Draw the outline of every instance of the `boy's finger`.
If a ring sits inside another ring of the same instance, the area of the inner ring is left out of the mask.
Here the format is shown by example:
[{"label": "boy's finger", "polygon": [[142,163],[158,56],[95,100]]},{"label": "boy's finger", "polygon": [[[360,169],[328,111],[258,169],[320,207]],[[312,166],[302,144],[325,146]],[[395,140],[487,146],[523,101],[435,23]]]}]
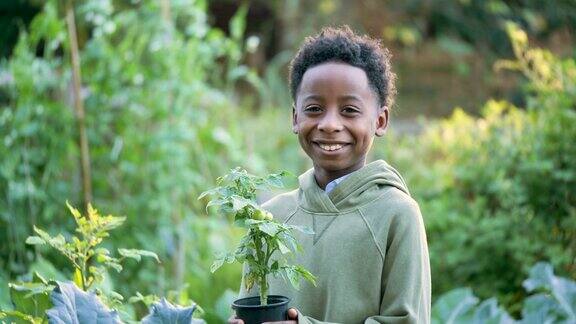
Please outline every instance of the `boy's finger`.
[{"label": "boy's finger", "polygon": [[297,309],[293,308],[291,308],[287,311],[288,319],[293,320],[297,320],[298,318],[298,313]]}]

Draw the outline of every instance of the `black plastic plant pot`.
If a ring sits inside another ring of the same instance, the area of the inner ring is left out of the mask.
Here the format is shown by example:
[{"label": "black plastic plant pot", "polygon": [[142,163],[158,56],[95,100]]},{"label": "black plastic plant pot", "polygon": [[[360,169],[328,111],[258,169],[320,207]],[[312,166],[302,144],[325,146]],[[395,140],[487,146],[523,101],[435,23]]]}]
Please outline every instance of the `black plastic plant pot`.
[{"label": "black plastic plant pot", "polygon": [[260,297],[249,297],[236,300],[231,304],[236,313],[236,317],[243,320],[245,324],[259,324],[270,321],[283,321],[287,319],[288,304],[290,300],[288,297],[277,295],[268,295],[267,305],[260,305]]}]

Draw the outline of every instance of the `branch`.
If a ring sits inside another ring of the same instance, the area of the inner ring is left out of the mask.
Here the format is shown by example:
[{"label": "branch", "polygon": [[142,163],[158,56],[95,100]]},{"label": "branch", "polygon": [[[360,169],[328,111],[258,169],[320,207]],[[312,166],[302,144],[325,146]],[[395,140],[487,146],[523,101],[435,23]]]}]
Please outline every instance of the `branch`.
[{"label": "branch", "polygon": [[85,209],[88,210],[88,205],[92,200],[91,172],[90,167],[90,157],[85,122],[85,112],[83,102],[81,95],[81,80],[80,61],[73,5],[72,0],[68,0],[66,10],[66,21],[68,29],[72,66],[73,84],[74,106],[79,134],[79,144],[81,152],[81,169],[82,189]]}]

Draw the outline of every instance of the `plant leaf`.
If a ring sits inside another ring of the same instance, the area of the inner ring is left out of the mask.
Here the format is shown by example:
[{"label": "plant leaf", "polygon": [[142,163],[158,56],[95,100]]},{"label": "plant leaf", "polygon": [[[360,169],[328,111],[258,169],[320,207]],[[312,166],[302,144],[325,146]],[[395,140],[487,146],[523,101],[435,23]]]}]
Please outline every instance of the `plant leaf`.
[{"label": "plant leaf", "polygon": [[291,250],[283,243],[279,240],[277,242],[279,249],[282,254],[286,254],[291,252]]},{"label": "plant leaf", "polygon": [[127,249],[119,248],[118,251],[122,256],[135,259],[135,260],[140,261],[142,256],[147,257],[151,257],[155,259],[159,264],[161,262],[160,261],[156,253],[149,251],[145,250],[133,249]]},{"label": "plant leaf", "polygon": [[473,316],[473,323],[479,323],[477,324],[486,323],[512,324],[515,323],[511,316],[501,307],[498,306],[497,298],[491,298],[482,302],[476,309]]},{"label": "plant leaf", "polygon": [[561,313],[562,313],[571,321],[576,321],[576,282],[561,277],[557,277],[554,275],[552,266],[548,263],[540,262],[532,267],[529,278],[522,283],[528,292],[538,289],[543,289],[547,291],[550,291],[556,302]]},{"label": "plant leaf", "polygon": [[48,285],[36,279],[39,277],[35,277],[36,282],[28,282],[17,284],[10,283],[9,286],[11,299],[16,311],[31,315],[33,317],[43,317],[46,310],[52,306],[49,295],[50,292],[55,286]]},{"label": "plant leaf", "polygon": [[31,245],[42,245],[46,243],[46,241],[40,237],[38,236],[30,236],[26,239],[25,243]]},{"label": "plant leaf", "polygon": [[529,297],[524,301],[522,311],[522,317],[523,319],[521,323],[526,324],[553,323],[558,321],[559,308],[557,302],[550,296],[542,294],[538,294]]},{"label": "plant leaf", "polygon": [[202,320],[192,318],[193,314],[196,309],[196,305],[184,308],[185,307],[175,306],[170,303],[163,297],[161,301],[154,303],[150,309],[150,313],[146,317],[142,319],[142,324],[199,324],[206,323]]},{"label": "plant leaf", "polygon": [[433,323],[467,323],[463,318],[472,316],[471,311],[478,302],[478,298],[474,296],[470,288],[459,288],[448,292],[440,297],[435,303],[432,310],[432,319]]},{"label": "plant leaf", "polygon": [[27,324],[31,323],[34,324],[38,324],[42,323],[42,318],[36,318],[32,316],[19,311],[0,311],[0,323],[8,323],[23,324]]},{"label": "plant leaf", "polygon": [[50,324],[70,324],[93,323],[121,323],[116,311],[112,311],[102,304],[95,294],[85,292],[76,287],[72,282],[57,282],[55,287],[51,294],[51,300],[54,306],[46,312]]},{"label": "plant leaf", "polygon": [[258,229],[263,232],[272,237],[276,235],[278,232],[280,228],[275,222],[266,221],[259,224],[258,225]]},{"label": "plant leaf", "polygon": [[316,286],[316,277],[306,269],[299,265],[298,265],[294,267],[295,271],[302,277],[310,282],[315,286]]},{"label": "plant leaf", "polygon": [[212,264],[210,268],[211,273],[213,273],[217,270],[224,264],[225,260],[225,258],[217,258]]}]

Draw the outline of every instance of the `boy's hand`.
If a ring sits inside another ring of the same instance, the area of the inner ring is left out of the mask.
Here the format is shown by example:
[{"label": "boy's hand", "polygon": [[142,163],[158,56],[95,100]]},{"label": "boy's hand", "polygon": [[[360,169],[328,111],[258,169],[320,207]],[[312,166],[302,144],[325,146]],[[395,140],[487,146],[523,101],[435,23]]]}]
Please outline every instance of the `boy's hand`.
[{"label": "boy's hand", "polygon": [[[295,308],[291,308],[287,311],[288,319],[289,320],[285,321],[267,322],[262,324],[269,324],[273,323],[278,324],[297,324],[298,322],[298,312]],[[240,319],[239,319],[234,316],[232,316],[232,317],[228,319],[228,324],[244,324],[244,322]]]}]

